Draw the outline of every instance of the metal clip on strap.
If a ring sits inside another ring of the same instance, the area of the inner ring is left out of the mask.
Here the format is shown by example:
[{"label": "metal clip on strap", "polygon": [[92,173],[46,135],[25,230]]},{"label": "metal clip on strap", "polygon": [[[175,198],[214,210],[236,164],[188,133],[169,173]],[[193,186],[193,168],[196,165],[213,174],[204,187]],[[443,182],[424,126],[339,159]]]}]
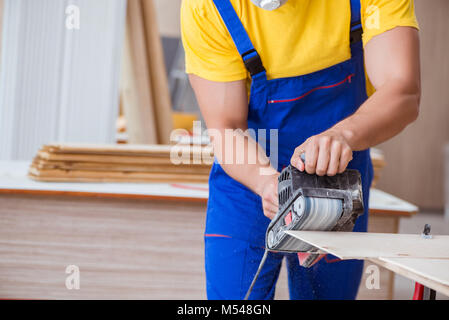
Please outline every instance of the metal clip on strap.
[{"label": "metal clip on strap", "polygon": [[[255,49],[251,49],[241,55],[244,62],[246,68],[252,77],[260,73],[265,71],[265,69],[263,66],[261,59],[259,55]],[[254,54],[250,57],[248,58],[244,58],[249,55]]]},{"label": "metal clip on strap", "polygon": [[351,24],[350,40],[350,44],[353,44],[358,42],[362,40],[362,36],[363,32],[362,26],[360,22],[358,22],[352,25]]}]

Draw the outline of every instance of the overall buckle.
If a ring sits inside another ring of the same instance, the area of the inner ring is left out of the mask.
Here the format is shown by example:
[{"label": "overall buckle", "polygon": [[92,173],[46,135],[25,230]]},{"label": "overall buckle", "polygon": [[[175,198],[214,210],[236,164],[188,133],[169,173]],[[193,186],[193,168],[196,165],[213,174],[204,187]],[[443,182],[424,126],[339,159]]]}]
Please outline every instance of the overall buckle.
[{"label": "overall buckle", "polygon": [[[241,55],[244,62],[246,68],[252,77],[257,74],[265,71],[265,69],[263,66],[261,59],[259,55],[255,49],[251,49]],[[247,59],[244,57],[254,52],[255,52],[255,55]]]},{"label": "overall buckle", "polygon": [[362,26],[360,22],[358,22],[356,23],[351,25],[350,39],[350,43],[351,45],[358,42],[362,40],[363,29]]}]

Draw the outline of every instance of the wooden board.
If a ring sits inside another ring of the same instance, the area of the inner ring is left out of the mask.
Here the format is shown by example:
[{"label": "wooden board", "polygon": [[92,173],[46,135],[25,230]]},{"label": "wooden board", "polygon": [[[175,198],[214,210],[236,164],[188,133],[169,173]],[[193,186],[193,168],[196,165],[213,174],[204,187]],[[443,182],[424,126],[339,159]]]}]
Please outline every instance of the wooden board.
[{"label": "wooden board", "polygon": [[173,120],[172,116],[170,92],[168,87],[167,70],[165,69],[164,54],[157,23],[157,17],[154,5],[153,0],[142,0],[143,21],[144,23],[147,54],[147,58],[149,65],[149,73],[154,109],[159,143],[166,144],[170,143],[170,135],[173,128]]},{"label": "wooden board", "polygon": [[54,154],[43,151],[38,151],[38,155],[41,159],[53,161],[65,161],[88,162],[93,162],[116,163],[124,163],[147,164],[170,164],[171,162],[169,158],[165,157],[146,157],[124,156],[102,155],[94,155],[72,154]]},{"label": "wooden board", "polygon": [[158,143],[158,138],[151,88],[149,72],[149,65],[147,57],[142,10],[140,1],[128,1],[126,34],[122,66],[121,89],[121,99],[123,103],[123,109],[127,124],[128,143],[150,143],[154,144]]},{"label": "wooden board", "polygon": [[42,150],[53,153],[70,153],[68,154],[77,153],[102,154],[148,155],[169,155],[172,151],[174,149],[181,151],[193,153],[213,152],[212,146],[188,145],[172,145],[164,144],[166,145],[142,144],[102,144],[80,143],[53,144],[42,145]]},{"label": "wooden board", "polygon": [[177,177],[169,176],[162,176],[149,177],[142,179],[119,178],[119,177],[112,178],[108,177],[91,178],[85,177],[54,177],[36,176],[32,174],[28,174],[28,178],[41,182],[56,183],[61,183],[65,182],[70,183],[123,183],[121,184],[132,183],[134,184],[139,183],[143,184],[154,183],[205,183],[207,179],[203,179],[202,177],[198,179],[194,179],[186,178],[182,176],[175,176]]},{"label": "wooden board", "polygon": [[171,145],[139,144],[104,144],[82,143],[74,143],[54,144],[43,145],[41,149],[53,153],[72,153],[105,154],[132,154],[136,155],[144,154],[142,155],[169,154],[172,147]]},{"label": "wooden board", "polygon": [[209,174],[211,167],[210,165],[184,165],[162,164],[161,165],[155,164],[141,164],[113,163],[78,162],[50,161],[43,161],[38,159],[34,159],[32,165],[39,170],[48,169],[73,170],[98,171],[144,172],[169,172],[173,173],[177,172],[181,173],[202,174]]},{"label": "wooden board", "polygon": [[387,263],[390,263],[404,269],[427,278],[433,281],[437,281],[444,285],[449,287],[449,260],[445,259],[430,259],[408,258],[387,258],[381,257],[379,259]]},{"label": "wooden board", "polygon": [[400,234],[378,233],[346,232],[295,231],[287,231],[287,233],[316,247],[323,251],[330,253],[342,259],[363,259],[385,257],[404,257],[421,258],[444,259],[449,259],[449,236],[435,235],[430,239],[425,239],[417,234]]},{"label": "wooden board", "polygon": [[154,182],[154,181],[161,182],[165,181],[170,182],[180,181],[181,182],[191,182],[196,183],[207,182],[208,178],[208,175],[189,174],[180,173],[142,172],[118,172],[106,171],[100,172],[92,171],[70,170],[60,170],[56,169],[44,170],[38,170],[31,166],[29,172],[30,173],[29,177],[35,179],[43,181],[121,181],[131,181]]},{"label": "wooden board", "polygon": [[43,145],[39,151],[43,154],[42,157],[46,157],[50,154],[58,156],[61,155],[82,155],[91,156],[98,155],[102,156],[106,155],[117,156],[126,156],[139,157],[143,156],[148,157],[162,157],[169,158],[173,153],[183,157],[188,155],[192,158],[200,159],[203,158],[213,161],[213,149],[211,146],[189,145],[152,145],[124,144],[120,145],[116,144],[75,144],[53,144]]},{"label": "wooden board", "polygon": [[[169,157],[151,157],[111,155],[94,155],[72,154],[53,154],[46,152],[42,151],[38,151],[38,157],[43,160],[54,161],[81,162],[117,163],[140,164],[165,164],[169,165],[174,163]],[[183,164],[206,165],[213,163],[213,159],[209,159],[207,155],[201,158],[197,157],[193,159],[188,154],[184,157],[180,157],[179,161],[182,159]],[[196,162],[201,162],[195,164],[194,159]]]},{"label": "wooden board", "polygon": [[381,257],[378,259],[371,259],[369,260],[400,275],[418,282],[443,294],[449,296],[449,259],[432,259],[410,258],[387,258]]}]

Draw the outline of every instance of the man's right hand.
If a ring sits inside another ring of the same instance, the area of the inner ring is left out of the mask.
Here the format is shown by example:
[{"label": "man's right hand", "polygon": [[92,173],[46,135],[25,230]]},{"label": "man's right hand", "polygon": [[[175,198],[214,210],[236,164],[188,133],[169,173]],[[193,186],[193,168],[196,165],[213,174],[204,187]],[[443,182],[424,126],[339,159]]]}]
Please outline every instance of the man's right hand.
[{"label": "man's right hand", "polygon": [[279,204],[278,199],[278,179],[279,173],[273,175],[267,176],[267,178],[264,182],[260,190],[261,190],[259,195],[261,196],[262,200],[264,215],[270,219],[273,219],[277,212]]}]

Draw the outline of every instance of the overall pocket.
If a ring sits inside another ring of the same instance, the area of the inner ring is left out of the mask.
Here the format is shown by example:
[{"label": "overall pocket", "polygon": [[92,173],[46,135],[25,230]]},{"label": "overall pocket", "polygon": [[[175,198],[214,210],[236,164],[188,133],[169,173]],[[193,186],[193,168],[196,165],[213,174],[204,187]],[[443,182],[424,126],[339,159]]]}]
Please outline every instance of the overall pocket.
[{"label": "overall pocket", "polygon": [[298,101],[305,98],[316,91],[329,89],[344,85],[346,83],[351,83],[352,79],[355,75],[356,74],[352,73],[342,79],[342,80],[332,84],[319,86],[313,88],[298,96],[292,97],[293,98],[275,99],[271,99],[266,102],[269,104],[276,104],[292,102]]}]

